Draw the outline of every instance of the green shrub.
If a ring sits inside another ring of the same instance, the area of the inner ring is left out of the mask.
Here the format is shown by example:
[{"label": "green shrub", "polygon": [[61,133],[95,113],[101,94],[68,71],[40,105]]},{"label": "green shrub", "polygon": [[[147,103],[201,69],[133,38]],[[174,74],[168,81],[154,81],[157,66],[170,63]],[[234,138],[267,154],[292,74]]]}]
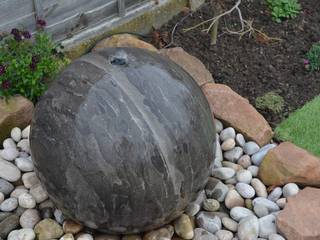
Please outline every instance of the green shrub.
[{"label": "green shrub", "polygon": [[284,104],[284,100],[277,92],[273,91],[271,91],[262,96],[256,98],[255,104],[258,109],[265,110],[269,110],[275,113],[281,113],[282,109],[283,111]]},{"label": "green shrub", "polygon": [[296,17],[301,9],[301,5],[298,2],[298,0],[267,0],[267,3],[271,11],[273,20],[277,22],[281,22],[284,19],[288,18],[292,18]]},{"label": "green shrub", "polygon": [[306,59],[307,58],[304,62],[304,63],[309,70],[312,71],[319,71],[320,69],[320,43],[315,43],[317,44],[313,44],[313,45],[310,49],[306,55]]},{"label": "green shrub", "polygon": [[57,52],[57,44],[53,43],[48,34],[43,31],[40,31],[32,36],[30,32],[26,31],[21,31],[17,29],[12,29],[11,33],[4,36],[0,40],[0,98],[4,98],[8,99],[8,97],[19,94],[35,102],[43,93],[46,89],[48,80],[55,76],[68,61],[62,54]]}]

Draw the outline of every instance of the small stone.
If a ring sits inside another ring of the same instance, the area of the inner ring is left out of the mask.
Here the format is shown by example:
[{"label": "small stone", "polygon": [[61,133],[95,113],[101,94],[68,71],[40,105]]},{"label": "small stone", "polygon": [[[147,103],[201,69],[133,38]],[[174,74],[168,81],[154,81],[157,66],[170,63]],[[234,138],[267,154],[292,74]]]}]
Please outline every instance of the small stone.
[{"label": "small stone", "polygon": [[259,219],[259,237],[266,238],[268,238],[269,235],[273,233],[277,233],[276,222],[276,218],[274,215],[270,214],[270,215],[265,216]]},{"label": "small stone", "polygon": [[223,143],[226,140],[231,138],[234,139],[236,135],[234,128],[230,127],[227,128],[221,131],[220,135],[220,139]]},{"label": "small stone", "polygon": [[220,204],[217,200],[213,199],[205,199],[203,203],[203,206],[204,210],[211,212],[213,212],[218,211],[220,207]]},{"label": "small stone", "polygon": [[34,170],[34,166],[33,163],[30,158],[16,158],[15,160],[15,164],[21,171],[26,172],[30,172]]},{"label": "small stone", "polygon": [[243,149],[240,147],[236,147],[229,151],[226,151],[224,154],[224,158],[229,161],[233,162],[237,162],[243,154]]},{"label": "small stone", "polygon": [[62,236],[59,240],[74,240],[74,236],[71,234],[66,234]]},{"label": "small stone", "polygon": [[226,196],[225,201],[225,206],[229,209],[231,209],[237,206],[244,206],[244,200],[236,190],[230,190]]},{"label": "small stone", "polygon": [[242,134],[238,133],[236,136],[236,142],[238,146],[243,147],[245,144],[246,143],[245,140],[244,136]]},{"label": "small stone", "polygon": [[18,199],[19,205],[20,206],[24,208],[34,208],[36,206],[36,202],[34,198],[33,198],[31,194],[27,193],[24,193],[20,195]]},{"label": "small stone", "polygon": [[16,144],[12,138],[8,138],[4,140],[3,143],[3,148],[16,148]]},{"label": "small stone", "polygon": [[260,166],[261,163],[268,152],[270,150],[276,147],[278,145],[274,144],[268,144],[264,146],[257,152],[258,153],[253,154],[251,159],[254,165],[255,164],[256,166]]},{"label": "small stone", "polygon": [[286,198],[281,198],[277,200],[276,203],[282,210],[285,206],[287,202],[286,199]]},{"label": "small stone", "polygon": [[61,226],[55,221],[51,219],[45,219],[37,223],[37,224],[34,229],[35,232],[38,240],[45,240],[50,239],[59,238],[63,235],[63,231]]},{"label": "small stone", "polygon": [[235,207],[231,209],[230,214],[231,218],[238,222],[244,218],[245,218],[249,216],[254,215],[254,213],[250,210],[246,208],[242,207]]},{"label": "small stone", "polygon": [[143,240],[156,240],[160,239],[169,240],[171,239],[174,233],[174,228],[170,225],[168,225],[168,226],[148,232],[143,236]]},{"label": "small stone", "polygon": [[257,196],[260,197],[265,197],[265,199],[268,195],[266,187],[258,178],[253,178],[251,181],[251,185],[254,189],[256,193]]},{"label": "small stone", "polygon": [[248,209],[253,210],[253,208],[252,199],[245,199],[245,207]]},{"label": "small stone", "polygon": [[220,133],[223,129],[223,124],[218,119],[214,119],[214,123],[215,127],[217,133]]},{"label": "small stone", "polygon": [[286,198],[293,196],[295,196],[299,191],[299,186],[298,188],[297,184],[293,183],[290,183],[286,184],[283,188],[283,196]]},{"label": "small stone", "polygon": [[227,230],[220,230],[215,233],[217,234],[215,234],[218,239],[219,240],[232,240],[233,238],[233,233]]},{"label": "small stone", "polygon": [[251,167],[251,160],[249,155],[243,155],[238,161],[237,163],[243,167],[245,169],[247,169],[250,165]]},{"label": "small stone", "polygon": [[94,240],[93,236],[91,234],[83,233],[81,234],[79,234],[76,239],[79,240]]},{"label": "small stone", "polygon": [[258,217],[251,215],[253,216],[249,216],[241,220],[238,227],[238,236],[239,240],[256,240],[258,236],[259,232],[259,222],[257,218]]},{"label": "small stone", "polygon": [[13,161],[17,156],[18,158],[19,153],[17,149],[15,148],[6,148],[2,150],[0,150],[0,158],[1,158],[8,161]]},{"label": "small stone", "polygon": [[185,215],[187,214],[182,214],[179,218],[174,221],[174,228],[177,235],[184,239],[192,239],[194,235],[193,229],[189,216]]},{"label": "small stone", "polygon": [[23,228],[25,229],[16,230],[11,232],[8,236],[8,240],[31,240],[35,239],[35,234],[33,230],[34,229],[27,228]]},{"label": "small stone", "polygon": [[40,203],[46,200],[47,198],[48,200],[48,195],[44,188],[43,188],[41,184],[36,184],[38,185],[33,185],[30,190],[30,194],[32,195],[36,202],[36,203]]},{"label": "small stone", "polygon": [[216,149],[215,153],[214,166],[216,168],[222,167],[221,163],[223,160],[223,156],[221,147],[219,139],[219,134],[216,138]]},{"label": "small stone", "polygon": [[16,127],[12,129],[11,132],[11,137],[15,142],[19,142],[22,136],[22,133],[20,128]]},{"label": "small stone", "polygon": [[227,194],[229,190],[227,186],[219,180],[215,178],[209,177],[209,179],[207,183],[205,188],[205,192],[208,198],[212,198],[218,200],[216,201],[222,202],[225,200],[226,194]]},{"label": "small stone", "polygon": [[250,183],[252,179],[252,175],[250,171],[246,170],[239,170],[236,175],[236,178],[238,182],[240,182],[248,184]]},{"label": "small stone", "polygon": [[237,232],[238,227],[238,223],[232,219],[228,217],[224,217],[223,219],[222,217],[222,223],[225,228],[233,232]]},{"label": "small stone", "polygon": [[12,184],[5,180],[0,178],[0,192],[1,192],[5,195],[7,195],[11,193],[13,191],[14,187]]},{"label": "small stone", "polygon": [[268,199],[274,202],[276,202],[282,195],[282,189],[281,187],[278,187],[274,188],[270,194],[269,193]]},{"label": "small stone", "polygon": [[226,140],[222,143],[221,147],[223,151],[227,151],[232,150],[235,146],[236,144],[234,139],[232,138],[230,138]]},{"label": "small stone", "polygon": [[255,204],[253,209],[255,213],[259,218],[262,217],[263,217],[269,214],[268,208],[264,205],[259,203],[257,204]]},{"label": "small stone", "polygon": [[192,216],[191,217],[196,215],[200,210],[200,208],[201,208],[199,204],[195,203],[191,203],[191,205],[190,203],[186,209],[185,208],[185,212],[188,216]]},{"label": "small stone", "polygon": [[8,212],[1,212],[0,210],[0,223],[2,221],[8,217],[12,215],[12,213]]},{"label": "small stone", "polygon": [[[100,235],[96,235],[94,239],[97,240],[120,240],[120,237],[116,235],[102,234],[98,234]],[[148,240],[152,240],[159,239],[155,237],[157,236],[152,236],[155,238],[148,238]],[[162,238],[166,240],[168,238]]]},{"label": "small stone", "polygon": [[40,209],[40,212],[41,218],[45,219],[48,218],[54,218],[53,211],[53,209],[49,207],[45,207],[45,208]]},{"label": "small stone", "polygon": [[13,164],[7,161],[3,160],[0,159],[0,177],[10,182],[14,182],[20,179],[21,175],[21,173],[19,169]]},{"label": "small stone", "polygon": [[214,234],[215,233],[219,230],[220,230],[222,226],[220,218],[213,213],[211,212],[200,212],[197,216],[196,220],[199,227],[200,227]]},{"label": "small stone", "polygon": [[25,173],[22,175],[22,179],[24,186],[28,189],[29,189],[33,186],[41,183],[40,182],[40,181],[36,175],[35,172],[27,172],[29,173]]},{"label": "small stone", "polygon": [[262,197],[258,197],[253,200],[253,205],[255,206],[257,204],[261,204],[265,206],[268,210],[270,212],[275,212],[280,210],[277,204],[271,201],[266,198]]},{"label": "small stone", "polygon": [[232,185],[236,184],[237,182],[236,177],[235,177],[225,180],[225,184]]},{"label": "small stone", "polygon": [[235,189],[236,187],[236,189],[240,195],[244,198],[253,198],[255,195],[255,191],[253,187],[248,184],[244,183],[237,183]]},{"label": "small stone", "polygon": [[21,194],[23,193],[27,193],[29,191],[23,186],[18,186],[11,192],[10,197],[13,197],[18,199]]},{"label": "small stone", "polygon": [[55,209],[54,214],[55,219],[58,223],[63,224],[63,223],[65,219],[61,210],[57,209]]},{"label": "small stone", "polygon": [[259,151],[260,148],[258,144],[252,141],[248,141],[250,142],[245,143],[244,147],[243,145],[243,150],[246,154],[251,155]]},{"label": "small stone", "polygon": [[250,171],[253,177],[257,177],[258,176],[259,168],[256,166],[250,166],[246,169],[249,171]]},{"label": "small stone", "polygon": [[17,228],[19,225],[19,216],[16,214],[10,214],[10,215],[5,218],[5,219],[0,222],[0,238],[6,239],[8,234],[13,230]]},{"label": "small stone", "polygon": [[222,168],[213,169],[212,172],[212,176],[222,180],[225,180],[231,178],[235,175],[235,171],[233,169],[224,167],[220,167]]},{"label": "small stone", "polygon": [[194,228],[194,236],[193,240],[218,240],[216,236],[209,232],[204,229],[200,228],[196,228],[195,230]]},{"label": "small stone", "polygon": [[16,198],[8,198],[2,202],[0,206],[0,210],[4,212],[10,212],[14,210],[18,207],[18,202]]},{"label": "small stone", "polygon": [[3,193],[1,191],[0,193],[0,204],[4,201],[5,197]]},{"label": "small stone", "polygon": [[281,235],[274,233],[273,233],[268,236],[268,240],[284,240],[286,239],[281,236]]},{"label": "small stone", "polygon": [[22,138],[29,138],[30,132],[30,125],[28,126],[27,127],[23,129],[22,134]]},{"label": "small stone", "polygon": [[227,161],[223,161],[222,164],[223,167],[231,168],[232,169],[236,172],[241,171],[239,170],[243,170],[243,167],[238,164],[231,162]]},{"label": "small stone", "polygon": [[75,222],[71,220],[68,220],[64,221],[63,225],[63,229],[64,233],[70,233],[75,235],[76,234],[80,232],[83,228],[83,226],[82,225]]},{"label": "small stone", "polygon": [[21,227],[25,228],[29,228],[33,229],[36,224],[41,220],[38,210],[34,209],[28,209],[24,211],[20,217],[20,223]]},{"label": "small stone", "polygon": [[19,149],[24,152],[29,153],[30,153],[30,147],[29,140],[27,139],[21,139],[23,140],[19,141],[17,145],[18,149]]},{"label": "small stone", "polygon": [[39,204],[39,209],[48,208],[54,208],[55,206],[51,200],[47,200]]}]

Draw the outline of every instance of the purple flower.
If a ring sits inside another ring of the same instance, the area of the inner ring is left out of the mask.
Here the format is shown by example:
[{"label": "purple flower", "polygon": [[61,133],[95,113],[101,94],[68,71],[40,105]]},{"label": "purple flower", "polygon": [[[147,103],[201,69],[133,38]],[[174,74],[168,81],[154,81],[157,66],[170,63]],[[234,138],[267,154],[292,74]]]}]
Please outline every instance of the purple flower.
[{"label": "purple flower", "polygon": [[8,90],[11,86],[11,84],[9,80],[6,80],[2,82],[1,86],[3,90]]},{"label": "purple flower", "polygon": [[31,33],[28,31],[23,31],[22,34],[24,38],[29,39],[31,38]]},{"label": "purple flower", "polygon": [[303,62],[304,65],[309,65],[310,63],[311,62],[307,59],[304,59]]},{"label": "purple flower", "polygon": [[37,19],[37,25],[40,27],[45,27],[46,25],[46,21],[42,19]]},{"label": "purple flower", "polygon": [[4,65],[0,65],[0,76],[4,74],[6,70],[6,67]]},{"label": "purple flower", "polygon": [[22,36],[20,35],[14,35],[14,39],[18,42],[22,40]]},{"label": "purple flower", "polygon": [[11,35],[12,33],[15,37],[16,36],[20,35],[20,31],[16,28],[13,28],[11,31]]}]

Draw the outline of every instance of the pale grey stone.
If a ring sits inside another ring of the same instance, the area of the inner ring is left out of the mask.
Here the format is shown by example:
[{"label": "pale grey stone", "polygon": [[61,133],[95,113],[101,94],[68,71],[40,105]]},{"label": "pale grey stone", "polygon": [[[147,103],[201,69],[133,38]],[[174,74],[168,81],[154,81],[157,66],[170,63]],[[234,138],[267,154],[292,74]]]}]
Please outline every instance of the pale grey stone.
[{"label": "pale grey stone", "polygon": [[270,215],[265,216],[259,219],[259,237],[266,238],[268,238],[269,235],[275,233],[277,233],[276,222],[276,218],[274,215],[270,214]]},{"label": "pale grey stone", "polygon": [[237,162],[243,154],[243,149],[240,147],[236,147],[232,149],[232,150],[224,152],[224,158],[229,161],[233,162]]},{"label": "pale grey stone", "polygon": [[282,190],[283,190],[283,196],[286,198],[293,196],[294,196],[299,193],[299,188],[297,184],[293,183],[289,183],[285,185]]},{"label": "pale grey stone", "polygon": [[236,136],[236,142],[238,146],[243,147],[245,144],[246,143],[245,140],[244,136],[242,134],[238,133]]},{"label": "pale grey stone", "polygon": [[202,211],[197,215],[196,219],[198,226],[214,234],[215,233],[219,230],[220,230],[222,226],[221,221],[219,217],[210,212],[206,212]]},{"label": "pale grey stone", "polygon": [[254,199],[252,203],[253,203],[253,206],[255,206],[255,204],[261,204],[265,206],[271,214],[271,212],[279,211],[280,210],[278,205],[272,201],[266,198],[262,197],[258,197]]},{"label": "pale grey stone", "polygon": [[236,135],[234,128],[230,127],[227,128],[221,131],[220,135],[220,139],[222,142],[230,138],[233,138],[234,139]]},{"label": "pale grey stone", "polygon": [[244,198],[253,198],[255,195],[255,191],[253,187],[248,184],[244,183],[237,183],[235,187],[235,188],[240,195]]},{"label": "pale grey stone", "polygon": [[12,129],[11,132],[11,137],[15,142],[19,142],[22,136],[22,133],[20,128],[16,127]]},{"label": "pale grey stone", "polygon": [[238,182],[240,182],[248,184],[250,183],[252,179],[252,175],[250,171],[246,170],[242,169],[244,170],[239,170],[236,175],[236,178]]},{"label": "pale grey stone", "polygon": [[260,148],[258,144],[252,141],[248,141],[250,142],[245,143],[244,147],[243,145],[243,150],[246,154],[251,155],[259,151]]},{"label": "pale grey stone", "polygon": [[250,210],[246,208],[242,207],[235,207],[231,209],[230,214],[231,218],[238,222],[244,218],[246,218],[248,216],[254,215],[254,213]]},{"label": "pale grey stone", "polygon": [[256,166],[259,166],[264,158],[268,152],[270,150],[277,146],[276,144],[268,144],[264,146],[263,146],[258,152],[252,155],[251,160]]},{"label": "pale grey stone", "polygon": [[276,202],[282,195],[282,189],[281,187],[278,187],[274,188],[270,194],[269,193],[268,199],[274,202]]},{"label": "pale grey stone", "polygon": [[235,171],[233,169],[225,167],[220,167],[222,168],[213,169],[212,172],[212,176],[222,180],[225,180],[231,178],[235,175]]},{"label": "pale grey stone", "polygon": [[19,169],[13,164],[10,162],[3,160],[0,159],[0,178],[2,178],[10,182],[14,182],[20,179],[21,175],[21,173]]},{"label": "pale grey stone", "polygon": [[256,240],[258,236],[259,232],[259,222],[256,216],[252,215],[246,217],[241,220],[238,226],[238,236],[239,240]]}]

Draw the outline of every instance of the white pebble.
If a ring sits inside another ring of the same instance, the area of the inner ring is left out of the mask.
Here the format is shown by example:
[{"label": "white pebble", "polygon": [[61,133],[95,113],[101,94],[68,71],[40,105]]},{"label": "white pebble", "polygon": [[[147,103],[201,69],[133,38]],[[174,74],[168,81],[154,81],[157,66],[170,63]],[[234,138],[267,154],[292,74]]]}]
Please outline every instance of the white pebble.
[{"label": "white pebble", "polygon": [[27,153],[30,153],[30,148],[29,139],[22,139],[22,140],[18,142],[17,147],[21,150]]},{"label": "white pebble", "polygon": [[0,210],[4,212],[10,212],[14,210],[18,207],[18,202],[16,198],[9,198],[5,200],[0,204]]},{"label": "white pebble", "polygon": [[253,240],[257,239],[259,232],[259,222],[256,216],[248,216],[240,221],[238,228],[238,234],[239,240]]},{"label": "white pebble", "polygon": [[33,198],[31,194],[27,193],[24,193],[20,195],[18,199],[19,205],[20,206],[24,208],[34,208],[36,206],[36,202],[34,198]]},{"label": "white pebble", "polygon": [[253,177],[257,177],[258,176],[259,168],[256,166],[250,166],[246,169],[249,171],[250,171]]},{"label": "white pebble", "polygon": [[7,240],[31,240],[35,239],[35,234],[33,230],[34,229],[26,228],[22,228],[24,229],[16,230],[12,231],[8,236]]},{"label": "white pebble", "polygon": [[236,178],[238,182],[246,183],[248,184],[250,183],[252,179],[252,175],[250,171],[246,170],[242,169],[244,170],[239,170],[236,175]]},{"label": "white pebble", "polygon": [[272,235],[271,233],[268,237],[268,240],[285,240],[285,238],[278,234],[274,233]]},{"label": "white pebble", "polygon": [[253,178],[251,182],[251,184],[255,191],[257,196],[259,197],[263,197],[266,198],[268,196],[266,187],[262,182],[261,180],[257,178]]},{"label": "white pebble", "polygon": [[40,203],[46,200],[47,198],[48,200],[48,195],[44,188],[43,188],[41,184],[37,184],[37,185],[32,186],[30,190],[30,193],[33,197],[37,203]]},{"label": "white pebble", "polygon": [[225,159],[231,162],[237,162],[243,154],[243,149],[240,147],[236,147],[231,150],[224,152],[223,156],[224,156]]},{"label": "white pebble", "polygon": [[4,140],[3,143],[3,148],[16,148],[16,144],[12,138],[8,138]]},{"label": "white pebble", "polygon": [[236,189],[240,195],[244,198],[249,198],[249,199],[254,197],[255,193],[255,191],[253,187],[248,184],[244,183],[237,183],[235,189],[236,187]]},{"label": "white pebble", "polygon": [[214,119],[214,123],[215,127],[217,133],[220,133],[223,129],[223,124],[218,119]]},{"label": "white pebble", "polygon": [[245,139],[243,135],[239,133],[236,135],[236,141],[237,145],[240,145],[238,146],[243,147],[245,143]]},{"label": "white pebble", "polygon": [[228,217],[223,217],[222,219],[222,223],[225,228],[233,232],[236,232],[238,227],[238,223],[232,219]]},{"label": "white pebble", "polygon": [[30,125],[28,126],[27,127],[23,129],[22,134],[22,138],[29,138],[30,130]]},{"label": "white pebble", "polygon": [[230,214],[231,218],[235,220],[235,221],[239,221],[249,216],[254,215],[254,213],[250,210],[246,208],[242,207],[235,207],[231,209]]},{"label": "white pebble", "polygon": [[89,234],[84,233],[82,234],[81,234],[75,239],[80,240],[93,240],[93,236]]},{"label": "white pebble", "polygon": [[18,199],[18,198],[22,193],[26,193],[29,191],[23,186],[18,186],[11,192],[10,197],[13,197]]},{"label": "white pebble", "polygon": [[278,205],[272,201],[267,199],[267,198],[262,197],[258,197],[254,199],[252,203],[254,207],[257,204],[261,204],[265,206],[269,211],[270,212],[275,212],[280,210]]},{"label": "white pebble", "polygon": [[259,151],[260,148],[258,144],[252,141],[250,141],[246,143],[245,144],[243,147],[244,152],[249,155],[251,155]]},{"label": "white pebble", "polygon": [[286,198],[281,198],[277,200],[276,203],[282,210],[285,206],[286,204]]},{"label": "white pebble", "polygon": [[212,176],[222,180],[224,180],[232,178],[235,174],[235,170],[234,170],[230,168],[224,167],[220,167],[222,168],[213,169],[212,172]]},{"label": "white pebble", "polygon": [[259,166],[268,152],[268,151],[277,146],[276,144],[268,144],[264,146],[257,152],[258,153],[253,154],[251,159],[253,163],[254,164],[258,166]]},{"label": "white pebble", "polygon": [[39,184],[40,182],[40,181],[36,175],[35,172],[27,172],[29,173],[24,173],[22,176],[22,180],[25,187],[29,189],[34,185]]},{"label": "white pebble", "polygon": [[17,156],[18,158],[19,153],[17,149],[15,148],[6,148],[2,150],[0,150],[0,157],[4,159],[5,160],[9,161],[13,161]]},{"label": "white pebble", "polygon": [[270,214],[270,215],[265,216],[259,219],[259,237],[266,238],[268,238],[269,235],[275,233],[277,233],[276,222],[276,218],[274,215]]},{"label": "white pebble", "polygon": [[5,197],[3,193],[1,191],[0,193],[0,204],[4,201]]},{"label": "white pebble", "polygon": [[251,159],[249,155],[243,155],[238,161],[237,163],[242,166],[242,167],[246,169],[250,166],[251,166],[252,162],[251,164]]},{"label": "white pebble", "polygon": [[293,183],[290,183],[286,184],[283,188],[283,196],[286,198],[293,196],[295,196],[299,191],[299,186],[298,188],[297,184]]},{"label": "white pebble", "polygon": [[235,140],[232,138],[226,140],[222,143],[221,147],[223,151],[227,151],[232,150],[235,146]]},{"label": "white pebble", "polygon": [[19,169],[13,164],[10,162],[0,159],[0,178],[2,178],[10,182],[14,182],[20,179],[21,175],[21,173]]},{"label": "white pebble", "polygon": [[221,131],[220,135],[220,139],[222,142],[228,139],[232,138],[234,139],[236,135],[234,128],[230,127],[227,128]]},{"label": "white pebble", "polygon": [[16,127],[12,129],[11,132],[11,137],[15,142],[19,142],[21,140],[22,134],[21,129],[17,127]]},{"label": "white pebble", "polygon": [[36,224],[41,220],[40,215],[38,211],[39,210],[33,209],[28,209],[24,211],[20,217],[20,220],[19,220],[21,227],[26,228],[31,228],[33,229]]},{"label": "white pebble", "polygon": [[263,205],[259,203],[257,204],[255,204],[253,208],[254,211],[256,215],[260,218],[265,216],[269,214],[269,212],[266,206]]},{"label": "white pebble", "polygon": [[268,199],[274,202],[276,202],[282,195],[282,189],[281,187],[278,187],[274,188],[270,194],[269,193]]},{"label": "white pebble", "polygon": [[231,231],[225,230],[218,230],[215,234],[215,235],[218,239],[219,240],[232,240],[233,238],[233,233]]},{"label": "white pebble", "polygon": [[29,172],[34,170],[34,165],[31,159],[32,158],[16,158],[15,161],[16,166],[22,171],[25,172]]}]

